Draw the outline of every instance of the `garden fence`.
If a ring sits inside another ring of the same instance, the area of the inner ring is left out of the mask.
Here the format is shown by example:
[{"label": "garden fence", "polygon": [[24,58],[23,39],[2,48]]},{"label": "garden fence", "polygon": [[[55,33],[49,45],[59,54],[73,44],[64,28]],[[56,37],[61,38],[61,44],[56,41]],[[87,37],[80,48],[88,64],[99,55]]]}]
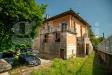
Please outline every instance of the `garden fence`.
[{"label": "garden fence", "polygon": [[112,55],[112,36],[109,37],[103,41],[98,45],[98,50],[99,50],[105,53],[110,54]]}]

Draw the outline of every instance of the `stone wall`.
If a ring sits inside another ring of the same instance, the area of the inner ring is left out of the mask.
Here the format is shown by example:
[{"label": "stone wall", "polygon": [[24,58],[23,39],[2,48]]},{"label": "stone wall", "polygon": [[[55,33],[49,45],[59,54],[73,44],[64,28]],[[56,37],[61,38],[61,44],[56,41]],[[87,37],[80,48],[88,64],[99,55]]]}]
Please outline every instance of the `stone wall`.
[{"label": "stone wall", "polygon": [[66,51],[66,33],[64,32],[60,32],[60,38],[61,36],[60,41],[61,42],[56,42],[55,39],[55,35],[52,33],[47,34],[49,35],[47,42],[42,41],[45,39],[43,34],[42,36],[41,34],[41,39],[40,44],[41,42],[40,48],[41,46],[40,51],[40,56],[46,58],[53,58],[60,57],[60,49],[65,49]]},{"label": "stone wall", "polygon": [[67,45],[67,50],[66,54],[67,58],[66,56],[67,59],[73,56],[76,56],[76,47],[77,43],[76,39],[76,35],[69,33],[67,33],[67,42],[66,47]]},{"label": "stone wall", "polygon": [[98,50],[94,51],[96,52],[96,55],[98,58],[99,63],[104,65],[107,71],[108,71],[108,75],[111,75],[112,73],[112,55],[106,53]]}]

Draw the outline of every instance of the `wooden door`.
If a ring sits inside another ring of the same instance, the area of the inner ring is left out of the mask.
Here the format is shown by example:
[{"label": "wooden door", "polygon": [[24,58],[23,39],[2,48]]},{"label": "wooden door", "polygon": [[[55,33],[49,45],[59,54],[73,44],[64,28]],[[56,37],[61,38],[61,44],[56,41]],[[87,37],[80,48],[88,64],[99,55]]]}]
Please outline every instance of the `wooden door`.
[{"label": "wooden door", "polygon": [[90,54],[89,53],[89,44],[86,44],[86,55]]},{"label": "wooden door", "polygon": [[64,49],[60,49],[60,56],[63,60],[64,58]]}]

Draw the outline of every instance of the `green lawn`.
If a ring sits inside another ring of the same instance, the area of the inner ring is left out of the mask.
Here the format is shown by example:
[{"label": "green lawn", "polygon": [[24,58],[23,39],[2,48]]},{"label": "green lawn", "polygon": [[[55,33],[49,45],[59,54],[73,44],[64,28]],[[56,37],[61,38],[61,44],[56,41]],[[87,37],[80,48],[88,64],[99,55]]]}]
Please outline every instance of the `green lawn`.
[{"label": "green lawn", "polygon": [[46,67],[48,68],[44,67],[46,68],[42,68],[37,71],[36,70],[32,72],[32,75],[106,75],[106,71],[104,67],[105,66],[101,66],[103,65],[97,63],[96,58],[96,57],[93,53],[92,55],[84,57],[85,58],[76,57],[78,58],[73,58],[68,60],[54,59],[53,63],[51,67]]}]

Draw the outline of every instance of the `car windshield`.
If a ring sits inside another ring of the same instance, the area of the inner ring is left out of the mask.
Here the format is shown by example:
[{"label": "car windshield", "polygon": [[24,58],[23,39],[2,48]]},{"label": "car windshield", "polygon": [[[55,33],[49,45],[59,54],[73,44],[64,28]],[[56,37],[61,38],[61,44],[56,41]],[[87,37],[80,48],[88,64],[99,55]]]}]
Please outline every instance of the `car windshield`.
[{"label": "car windshield", "polygon": [[26,58],[26,60],[30,61],[35,60],[35,57],[31,55],[27,55]]},{"label": "car windshield", "polygon": [[3,53],[2,57],[5,58],[9,58],[15,56],[11,53]]}]

